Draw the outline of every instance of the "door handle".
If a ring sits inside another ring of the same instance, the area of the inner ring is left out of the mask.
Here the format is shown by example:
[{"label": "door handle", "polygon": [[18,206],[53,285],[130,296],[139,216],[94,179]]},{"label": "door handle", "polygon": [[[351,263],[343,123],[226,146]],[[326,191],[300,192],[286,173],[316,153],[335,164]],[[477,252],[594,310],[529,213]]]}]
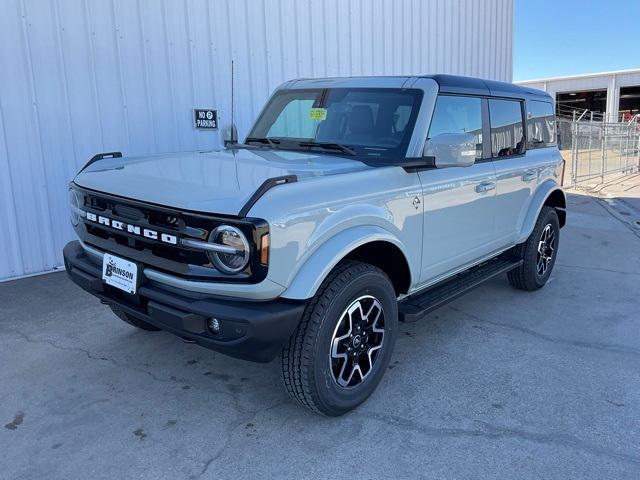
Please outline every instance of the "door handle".
[{"label": "door handle", "polygon": [[524,182],[528,182],[537,179],[537,171],[527,171],[522,175],[522,179]]},{"label": "door handle", "polygon": [[481,182],[480,184],[476,185],[475,190],[478,193],[484,193],[495,189],[497,187],[496,186],[495,182]]}]

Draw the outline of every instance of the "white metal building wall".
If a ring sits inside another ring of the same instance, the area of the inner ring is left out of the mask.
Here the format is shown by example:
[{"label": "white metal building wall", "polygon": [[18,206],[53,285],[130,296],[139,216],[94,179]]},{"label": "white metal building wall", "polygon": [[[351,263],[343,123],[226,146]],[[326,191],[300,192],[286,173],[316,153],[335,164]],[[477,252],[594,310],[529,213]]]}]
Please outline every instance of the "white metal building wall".
[{"label": "white metal building wall", "polygon": [[626,70],[561,77],[556,77],[544,79],[530,80],[515,82],[518,84],[547,91],[554,99],[557,93],[607,89],[606,119],[609,121],[618,121],[618,117],[621,87],[640,85],[640,69],[634,69],[632,70]]},{"label": "white metal building wall", "polygon": [[513,0],[33,0],[0,0],[0,212],[3,228],[0,237],[0,280],[50,270],[62,264],[61,248],[72,236],[67,213],[67,185],[76,170],[97,152],[122,151],[125,155],[216,148],[221,144],[221,132],[197,131],[192,128],[192,107],[216,107],[223,132],[230,123],[230,67],[232,58],[235,66],[236,118],[241,139],[269,94],[280,82],[297,77],[409,74],[447,72],[510,81],[512,69],[512,34]]}]

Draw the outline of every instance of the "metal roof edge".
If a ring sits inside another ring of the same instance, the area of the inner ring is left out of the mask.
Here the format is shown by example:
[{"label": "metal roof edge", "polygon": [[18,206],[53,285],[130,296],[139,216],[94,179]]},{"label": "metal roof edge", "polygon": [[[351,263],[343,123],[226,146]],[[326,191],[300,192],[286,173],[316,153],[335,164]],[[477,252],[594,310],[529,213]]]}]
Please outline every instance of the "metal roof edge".
[{"label": "metal roof edge", "polygon": [[577,79],[598,77],[601,76],[618,75],[625,74],[640,73],[640,68],[636,68],[632,69],[618,70],[594,73],[581,74],[562,76],[550,77],[515,81],[512,83],[520,85],[530,83],[537,83],[553,81],[557,81]]}]

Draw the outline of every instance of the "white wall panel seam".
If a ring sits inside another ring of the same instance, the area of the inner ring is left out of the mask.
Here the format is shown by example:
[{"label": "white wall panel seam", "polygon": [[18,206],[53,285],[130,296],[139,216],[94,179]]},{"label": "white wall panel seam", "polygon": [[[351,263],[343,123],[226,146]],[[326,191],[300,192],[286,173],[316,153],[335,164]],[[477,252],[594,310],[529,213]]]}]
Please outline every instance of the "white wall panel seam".
[{"label": "white wall panel seam", "polygon": [[88,49],[87,51],[89,60],[91,67],[91,76],[93,92],[93,96],[96,112],[96,120],[98,124],[98,130],[101,140],[101,151],[105,150],[104,132],[102,122],[102,111],[99,98],[99,91],[97,83],[95,53],[93,37],[93,27],[90,18],[90,12],[88,4],[88,0],[83,0],[84,23],[87,40]]},{"label": "white wall panel seam", "polygon": [[[43,181],[36,190],[37,196],[41,201],[39,205],[33,205],[37,212],[37,217],[47,217],[38,223],[44,230],[43,234],[38,238],[41,248],[37,254],[42,258],[42,262],[47,269],[55,266],[55,253],[52,247],[54,238],[53,230],[54,226],[50,215],[43,215],[45,210],[50,205],[48,191],[48,185],[46,171],[44,164],[45,152],[44,154],[42,131],[38,106],[38,99],[35,86],[35,78],[33,72],[32,56],[28,31],[28,23],[24,4],[24,0],[20,0],[20,13],[22,17],[22,25],[23,47],[26,57],[27,79],[32,104],[30,110],[33,117],[33,124],[35,128],[35,135],[38,144],[36,148],[38,152],[38,159],[35,165],[39,174],[38,180]],[[46,202],[43,202],[43,191]],[[30,252],[34,254],[37,252]]]},{"label": "white wall panel seam", "polygon": [[147,47],[146,49],[147,41],[144,26],[141,4],[141,0],[136,0],[138,26],[138,30],[140,35],[140,44],[143,60],[143,74],[144,78],[147,102],[147,108],[151,134],[155,151],[158,151],[158,147],[157,138],[154,126],[154,112],[150,85]]},{"label": "white wall panel seam", "polygon": [[71,164],[72,169],[69,168],[69,160],[65,158],[65,170],[69,176],[73,174],[71,170],[76,168],[78,161],[78,154],[76,148],[76,141],[73,126],[73,119],[71,113],[71,107],[69,99],[69,91],[66,64],[65,52],[62,34],[63,27],[60,16],[58,0],[51,0],[51,6],[54,12],[53,18],[56,35],[57,49],[59,57],[58,62],[63,87],[62,91],[64,102],[63,106],[65,113],[73,158]]},{"label": "white wall panel seam", "polygon": [[[4,252],[5,258],[7,262],[12,261],[13,268],[7,266],[8,273],[0,270],[0,279],[4,273],[4,276],[15,276],[25,271],[24,261],[23,256],[25,252],[22,248],[24,244],[21,240],[21,236],[17,216],[17,203],[13,188],[12,175],[11,169],[9,163],[9,152],[7,144],[7,138],[4,119],[4,113],[1,95],[0,98],[0,128],[1,138],[0,138],[2,149],[0,153],[4,153],[0,167],[2,171],[0,175],[3,180],[2,189],[2,203],[4,207],[6,217],[2,217],[6,219],[5,226],[9,234],[3,237],[3,241],[9,241],[10,248]],[[19,261],[18,266],[14,263]]]},{"label": "white wall panel seam", "polygon": [[180,151],[182,149],[182,141],[179,128],[178,129],[179,122],[176,105],[177,105],[175,83],[173,68],[173,59],[172,44],[169,39],[167,20],[166,4],[163,0],[161,6],[162,26],[162,30],[164,38],[164,49],[166,61],[167,81],[170,94],[170,103],[171,115],[174,125],[174,143]]},{"label": "white wall panel seam", "polygon": [[[284,52],[284,26],[282,20],[282,1],[277,1],[278,7],[278,35],[280,50],[280,52]],[[280,68],[281,78],[285,78],[285,64],[283,56],[281,56],[280,63]]]},{"label": "white wall panel seam", "polygon": [[235,84],[233,83],[231,78],[232,74],[235,70],[235,61],[233,64],[233,70],[231,63],[234,57],[232,47],[232,38],[230,16],[229,2],[225,2],[225,17],[226,21],[221,22],[226,26],[227,50],[230,62],[229,69],[229,91],[228,102],[230,114],[230,121],[233,117],[235,122]]},{"label": "white wall panel seam", "polygon": [[[193,37],[193,31],[191,23],[191,17],[189,9],[189,0],[184,0],[185,16],[185,26],[187,37],[187,46],[188,56],[187,54],[189,69],[188,67],[191,83],[191,93],[192,105],[199,105],[199,93],[195,74],[194,70],[193,53],[196,47],[194,38]],[[196,141],[195,146],[199,148],[200,135],[201,131],[196,130]]]},{"label": "white wall panel seam", "polygon": [[209,64],[211,72],[210,82],[210,86],[212,95],[212,108],[216,105],[218,98],[216,91],[216,84],[215,79],[216,71],[213,52],[215,43],[213,41],[211,25],[212,26],[211,12],[210,10],[211,2],[207,1],[205,2],[206,8],[207,36],[208,47],[207,49],[209,56]]},{"label": "white wall panel seam", "polygon": [[[250,31],[248,17],[249,19],[249,13],[248,0],[242,0],[244,31],[245,50],[243,58],[245,59],[246,67],[246,78],[242,80],[247,82],[249,92],[248,93],[250,101],[248,110],[248,116],[251,117],[255,107],[255,93],[251,83],[253,71],[251,57],[252,59],[252,52],[250,46]],[[236,14],[232,13],[230,14],[233,16]],[[243,120],[243,127],[244,125],[244,118]]]},{"label": "white wall panel seam", "polygon": [[[265,77],[264,78],[265,90],[269,90],[270,86],[270,51],[268,39],[267,25],[263,24],[262,29],[262,34],[263,46],[265,50],[263,58],[264,62]],[[261,8],[263,18],[267,19],[266,4],[266,0],[261,0],[262,10]]]},{"label": "white wall panel seam", "polygon": [[115,4],[115,0],[111,0],[111,9],[113,18],[114,30],[114,37],[116,49],[118,74],[120,83],[120,89],[122,104],[122,111],[126,141],[126,150],[131,152],[131,139],[130,134],[126,91],[125,86],[125,81],[122,62],[120,39],[120,31]]}]

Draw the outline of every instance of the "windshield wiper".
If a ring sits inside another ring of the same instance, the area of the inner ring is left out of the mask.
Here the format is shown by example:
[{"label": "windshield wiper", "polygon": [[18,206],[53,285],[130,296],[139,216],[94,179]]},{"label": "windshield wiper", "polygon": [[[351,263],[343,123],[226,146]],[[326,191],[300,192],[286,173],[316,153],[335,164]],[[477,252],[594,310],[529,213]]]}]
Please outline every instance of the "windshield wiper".
[{"label": "windshield wiper", "polygon": [[254,142],[268,145],[274,148],[280,143],[280,140],[275,139],[267,137],[249,137],[245,140],[245,144],[246,143]]},{"label": "windshield wiper", "polygon": [[353,156],[357,155],[356,151],[352,147],[338,143],[318,142],[299,142],[299,145],[305,147],[315,147],[322,148],[330,150],[339,150],[346,154]]}]

